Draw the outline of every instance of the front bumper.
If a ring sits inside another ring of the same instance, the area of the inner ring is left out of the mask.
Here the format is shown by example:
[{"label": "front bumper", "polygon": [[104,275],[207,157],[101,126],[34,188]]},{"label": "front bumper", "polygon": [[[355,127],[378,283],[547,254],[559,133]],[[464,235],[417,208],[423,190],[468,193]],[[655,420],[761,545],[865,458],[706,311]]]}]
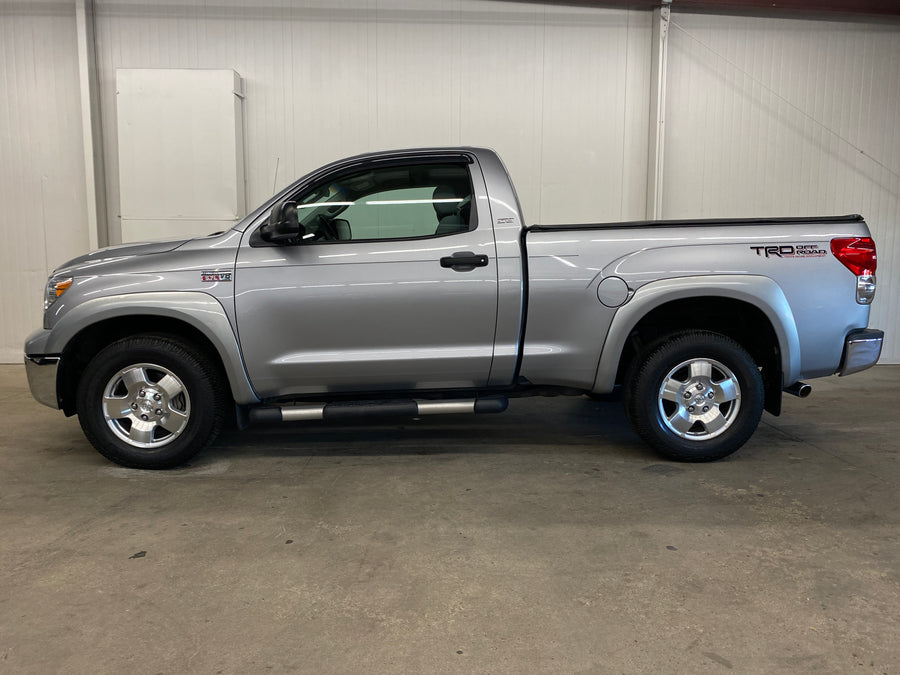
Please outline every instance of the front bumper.
[{"label": "front bumper", "polygon": [[57,377],[60,360],[59,356],[31,356],[25,355],[26,374],[32,395],[38,402],[55,409],[59,409],[59,403],[57,393]]},{"label": "front bumper", "polygon": [[882,330],[872,329],[862,329],[851,332],[846,338],[843,355],[838,374],[844,376],[864,370],[874,365],[879,359],[882,347],[884,334]]}]

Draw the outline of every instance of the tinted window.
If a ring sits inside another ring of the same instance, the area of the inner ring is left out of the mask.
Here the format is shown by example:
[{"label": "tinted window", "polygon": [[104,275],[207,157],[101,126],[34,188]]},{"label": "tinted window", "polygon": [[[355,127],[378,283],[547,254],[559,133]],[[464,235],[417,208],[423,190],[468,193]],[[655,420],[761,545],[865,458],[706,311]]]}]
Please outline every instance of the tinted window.
[{"label": "tinted window", "polygon": [[307,241],[347,241],[416,238],[447,235],[470,230],[475,226],[471,208],[472,192],[467,166],[460,164],[424,164],[385,167],[345,174],[318,186],[297,200],[298,217]]}]

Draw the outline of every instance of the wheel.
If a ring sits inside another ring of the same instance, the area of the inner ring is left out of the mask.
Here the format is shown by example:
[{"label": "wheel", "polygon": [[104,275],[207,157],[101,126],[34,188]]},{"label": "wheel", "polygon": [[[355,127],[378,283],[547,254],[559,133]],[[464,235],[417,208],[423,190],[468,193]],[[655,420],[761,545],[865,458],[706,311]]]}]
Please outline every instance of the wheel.
[{"label": "wheel", "polygon": [[756,429],[762,414],[764,399],[764,391],[761,373],[749,353],[733,340],[715,333],[698,331],[676,334],[653,345],[637,357],[626,379],[625,394],[626,413],[636,433],[653,448],[666,457],[678,461],[699,462],[716,460],[733,453],[745,443]]},{"label": "wheel", "polygon": [[171,337],[157,336],[139,336],[119,340],[104,348],[90,361],[78,386],[76,405],[81,426],[92,445],[108,459],[127,467],[147,469],[166,469],[183,464],[210,443],[218,433],[224,417],[225,396],[222,378],[208,357],[189,345]]}]

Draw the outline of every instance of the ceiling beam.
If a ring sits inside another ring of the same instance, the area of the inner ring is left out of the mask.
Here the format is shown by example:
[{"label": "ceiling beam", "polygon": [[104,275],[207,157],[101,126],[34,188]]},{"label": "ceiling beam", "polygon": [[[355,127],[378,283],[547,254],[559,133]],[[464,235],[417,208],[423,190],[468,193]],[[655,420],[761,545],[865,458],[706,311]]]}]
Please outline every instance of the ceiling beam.
[{"label": "ceiling beam", "polygon": [[[837,16],[878,16],[890,19],[900,19],[900,2],[896,0],[671,0],[671,11],[780,16],[787,16],[811,18],[815,16],[833,18]],[[650,10],[666,4],[658,0],[539,0],[539,4]]]}]

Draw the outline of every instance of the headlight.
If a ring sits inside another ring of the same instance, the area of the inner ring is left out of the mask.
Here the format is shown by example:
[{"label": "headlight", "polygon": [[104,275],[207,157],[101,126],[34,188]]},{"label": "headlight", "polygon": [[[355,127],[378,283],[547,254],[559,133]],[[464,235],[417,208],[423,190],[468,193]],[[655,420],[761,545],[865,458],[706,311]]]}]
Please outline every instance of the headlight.
[{"label": "headlight", "polygon": [[48,282],[46,287],[44,299],[44,309],[46,310],[73,284],[73,278],[55,278],[51,277]]}]

